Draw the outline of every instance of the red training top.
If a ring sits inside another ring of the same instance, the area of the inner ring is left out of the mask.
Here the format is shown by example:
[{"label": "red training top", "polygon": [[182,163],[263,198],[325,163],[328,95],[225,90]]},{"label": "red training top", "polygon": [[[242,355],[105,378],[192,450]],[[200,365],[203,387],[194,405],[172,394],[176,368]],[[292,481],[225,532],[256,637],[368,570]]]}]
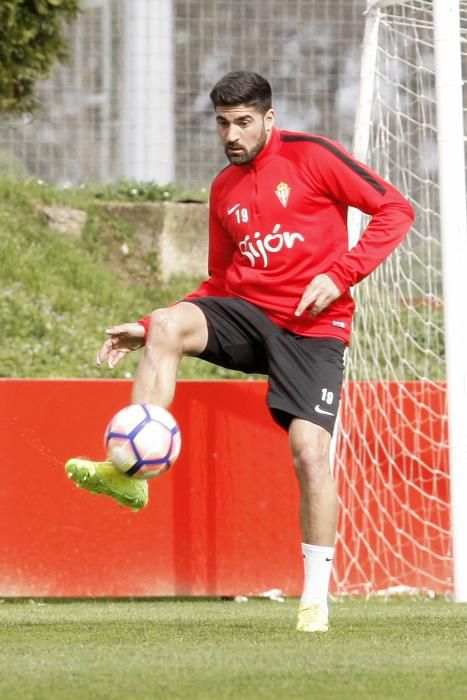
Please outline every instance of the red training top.
[{"label": "red training top", "polygon": [[[334,337],[349,342],[354,303],[349,289],[374,270],[404,238],[414,220],[414,210],[398,190],[351,156],[340,144],[320,136],[274,130],[267,145],[251,163],[243,165],[228,165],[213,181],[210,198],[209,245],[209,276],[186,300],[207,296],[225,296],[242,298],[258,306],[277,325],[304,336]],[[306,311],[298,318],[294,312],[305,289],[314,277],[321,273],[327,274],[342,292],[341,296],[314,318]],[[347,213],[350,205],[373,217],[355,247],[348,251]],[[149,316],[141,321],[148,331]]]}]

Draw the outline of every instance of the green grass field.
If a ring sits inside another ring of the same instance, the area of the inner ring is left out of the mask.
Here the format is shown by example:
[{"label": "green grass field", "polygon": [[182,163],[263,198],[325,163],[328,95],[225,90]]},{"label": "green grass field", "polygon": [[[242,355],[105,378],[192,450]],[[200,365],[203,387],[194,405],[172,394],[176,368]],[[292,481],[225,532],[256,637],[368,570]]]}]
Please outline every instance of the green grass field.
[{"label": "green grass field", "polygon": [[467,606],[439,600],[347,601],[332,605],[332,628],[326,635],[310,635],[294,632],[296,599],[280,603],[254,598],[243,604],[217,600],[163,600],[123,601],[4,601],[0,608],[0,699],[5,700],[79,700],[179,698],[221,700],[225,698],[244,700],[310,698],[345,700],[349,698],[442,700],[467,698]]}]

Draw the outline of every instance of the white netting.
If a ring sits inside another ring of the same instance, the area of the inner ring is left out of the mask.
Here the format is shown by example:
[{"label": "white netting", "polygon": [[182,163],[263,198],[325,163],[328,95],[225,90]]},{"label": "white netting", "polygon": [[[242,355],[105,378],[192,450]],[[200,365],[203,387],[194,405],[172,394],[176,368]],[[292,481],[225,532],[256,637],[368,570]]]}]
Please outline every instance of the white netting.
[{"label": "white netting", "polygon": [[[340,560],[335,585],[340,592],[367,592],[399,586],[447,592],[452,589],[445,367],[437,147],[433,21],[432,1],[410,0],[381,8],[368,158],[367,162],[406,194],[416,210],[416,223],[409,236],[387,262],[354,290],[358,309],[348,364],[348,382],[345,389],[336,465],[342,504],[340,524]],[[465,49],[467,3],[462,0],[462,24]]]}]

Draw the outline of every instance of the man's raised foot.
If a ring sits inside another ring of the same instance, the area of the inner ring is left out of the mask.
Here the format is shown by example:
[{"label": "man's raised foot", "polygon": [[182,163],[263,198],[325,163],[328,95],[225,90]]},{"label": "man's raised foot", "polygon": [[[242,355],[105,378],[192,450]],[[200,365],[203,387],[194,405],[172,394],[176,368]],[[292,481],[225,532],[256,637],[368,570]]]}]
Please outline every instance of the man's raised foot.
[{"label": "man's raised foot", "polygon": [[109,462],[97,462],[80,458],[72,458],[65,464],[65,470],[68,477],[75,482],[77,486],[96,494],[106,495],[116,500],[122,506],[128,507],[134,511],[144,508],[148,502],[148,485],[146,481],[134,479],[121,473]]}]

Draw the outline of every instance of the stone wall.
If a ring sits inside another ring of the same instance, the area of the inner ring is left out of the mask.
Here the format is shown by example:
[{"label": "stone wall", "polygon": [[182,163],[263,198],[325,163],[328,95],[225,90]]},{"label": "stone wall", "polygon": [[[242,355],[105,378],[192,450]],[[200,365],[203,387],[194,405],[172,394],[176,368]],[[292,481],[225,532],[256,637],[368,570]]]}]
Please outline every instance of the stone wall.
[{"label": "stone wall", "polygon": [[[143,257],[153,254],[157,259],[161,281],[167,281],[176,275],[203,277],[207,275],[208,235],[208,206],[204,203],[154,203],[150,202],[138,203],[116,202],[99,205],[114,219],[120,219],[130,228],[134,235],[133,245],[138,247],[138,256]],[[78,238],[82,237],[87,219],[86,211],[59,205],[41,206],[39,208],[50,228],[64,234]],[[125,242],[120,248],[123,256],[134,253]]]}]

